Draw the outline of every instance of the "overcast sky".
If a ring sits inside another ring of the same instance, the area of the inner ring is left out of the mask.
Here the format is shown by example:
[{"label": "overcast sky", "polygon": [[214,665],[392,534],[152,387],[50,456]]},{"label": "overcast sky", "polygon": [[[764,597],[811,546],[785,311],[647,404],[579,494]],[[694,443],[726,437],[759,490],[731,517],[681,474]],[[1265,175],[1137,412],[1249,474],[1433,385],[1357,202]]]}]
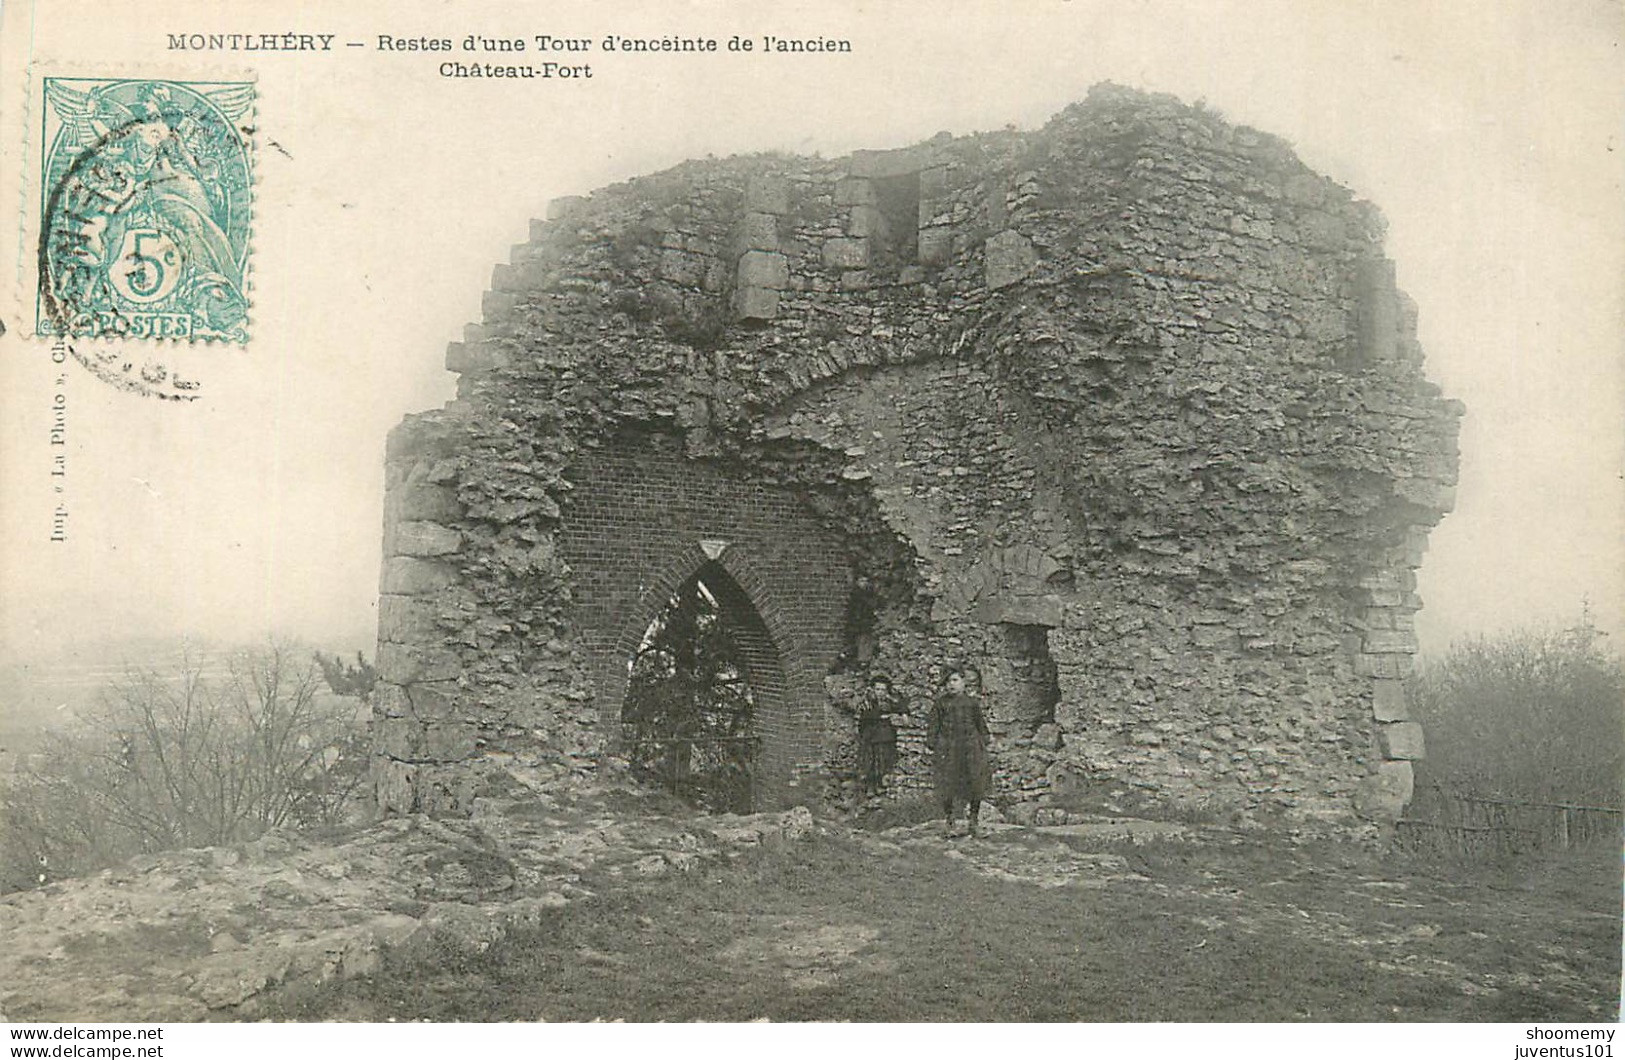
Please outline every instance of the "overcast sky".
[{"label": "overcast sky", "polygon": [[[1401,286],[1418,301],[1429,375],[1467,405],[1458,507],[1435,532],[1421,577],[1423,649],[1436,650],[1458,634],[1576,617],[1586,596],[1606,628],[1621,632],[1625,441],[1625,212],[1620,134],[1625,92],[1621,7],[1611,0],[1288,2],[1266,0],[818,3],[551,3],[546,8],[401,2],[338,16],[304,3],[197,4],[160,0],[122,7],[45,1],[32,12],[8,2],[0,65],[8,152],[0,204],[28,202],[15,163],[21,61],[71,56],[67,68],[202,77],[253,69],[259,84],[253,335],[248,348],[193,351],[205,397],[186,407],[117,391],[77,368],[66,379],[68,542],[52,545],[48,420],[56,375],[42,347],[21,338],[30,325],[8,271],[0,368],[1,636],[8,654],[31,654],[127,634],[252,639],[274,630],[337,648],[371,648],[379,554],[384,433],[403,415],[451,397],[443,349],[477,313],[490,273],[549,200],[702,156],[775,149],[830,156],[1008,125],[1034,129],[1101,79],[1174,94],[1290,140],[1307,163],[1381,206]],[[328,55],[167,52],[167,33],[292,31],[375,43],[379,34],[428,37],[636,34],[830,36],[854,42],[847,56],[594,56],[590,82],[473,82],[441,79],[436,56],[347,49]],[[27,260],[20,224],[5,269]]]}]

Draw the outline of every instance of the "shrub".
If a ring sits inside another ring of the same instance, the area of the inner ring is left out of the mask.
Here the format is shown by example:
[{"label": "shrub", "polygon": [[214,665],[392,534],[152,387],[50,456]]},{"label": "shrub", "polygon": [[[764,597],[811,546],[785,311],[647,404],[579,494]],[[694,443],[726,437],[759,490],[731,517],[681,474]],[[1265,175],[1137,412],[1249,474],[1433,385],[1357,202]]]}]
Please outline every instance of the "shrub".
[{"label": "shrub", "polygon": [[1412,698],[1428,737],[1427,777],[1457,791],[1522,800],[1618,806],[1625,769],[1622,723],[1625,719],[1625,665],[1604,643],[1605,636],[1585,615],[1575,627],[1559,631],[1525,629],[1493,637],[1476,637],[1453,645],[1443,658],[1424,667],[1412,684]]}]

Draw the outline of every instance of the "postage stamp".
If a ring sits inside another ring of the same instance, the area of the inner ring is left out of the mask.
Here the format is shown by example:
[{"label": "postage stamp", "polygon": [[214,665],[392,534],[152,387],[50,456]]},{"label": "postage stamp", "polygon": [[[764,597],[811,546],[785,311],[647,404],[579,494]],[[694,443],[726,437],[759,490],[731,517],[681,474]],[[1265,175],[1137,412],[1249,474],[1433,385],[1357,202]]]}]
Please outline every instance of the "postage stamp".
[{"label": "postage stamp", "polygon": [[42,337],[247,342],[249,334],[254,82],[250,81],[202,81],[47,76],[42,82],[40,125],[36,333]]}]

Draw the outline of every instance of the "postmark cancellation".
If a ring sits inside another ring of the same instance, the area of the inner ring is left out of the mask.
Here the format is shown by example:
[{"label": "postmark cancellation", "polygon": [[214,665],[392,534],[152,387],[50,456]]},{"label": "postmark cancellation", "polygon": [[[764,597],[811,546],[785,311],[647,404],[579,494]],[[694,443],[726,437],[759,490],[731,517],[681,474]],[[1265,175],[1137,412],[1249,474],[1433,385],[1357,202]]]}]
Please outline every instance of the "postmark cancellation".
[{"label": "postmark cancellation", "polygon": [[37,273],[34,291],[36,332],[41,338],[246,343],[249,337],[254,85],[253,80],[178,80],[129,77],[42,76],[35,87],[38,95]]}]

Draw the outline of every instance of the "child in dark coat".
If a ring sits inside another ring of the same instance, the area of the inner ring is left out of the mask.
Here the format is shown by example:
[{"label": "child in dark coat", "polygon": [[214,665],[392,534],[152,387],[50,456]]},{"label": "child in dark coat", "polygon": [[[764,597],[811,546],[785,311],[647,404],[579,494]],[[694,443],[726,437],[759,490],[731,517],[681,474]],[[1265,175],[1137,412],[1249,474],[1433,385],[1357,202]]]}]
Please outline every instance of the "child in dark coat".
[{"label": "child in dark coat", "polygon": [[976,837],[980,805],[991,785],[991,772],[987,748],[988,730],[982,708],[980,673],[971,667],[949,671],[946,680],[946,693],[935,702],[927,727],[927,742],[932,751],[936,793],[945,818],[944,835],[951,835],[956,806],[962,802],[967,805],[969,835]]},{"label": "child in dark coat", "polygon": [[906,712],[895,696],[889,679],[880,673],[871,677],[868,689],[860,695],[857,713],[858,741],[858,769],[863,795],[877,794],[884,789],[886,777],[894,767],[897,759],[897,732],[888,715]]}]

